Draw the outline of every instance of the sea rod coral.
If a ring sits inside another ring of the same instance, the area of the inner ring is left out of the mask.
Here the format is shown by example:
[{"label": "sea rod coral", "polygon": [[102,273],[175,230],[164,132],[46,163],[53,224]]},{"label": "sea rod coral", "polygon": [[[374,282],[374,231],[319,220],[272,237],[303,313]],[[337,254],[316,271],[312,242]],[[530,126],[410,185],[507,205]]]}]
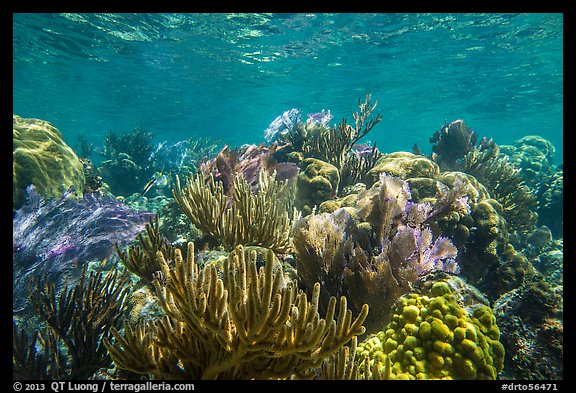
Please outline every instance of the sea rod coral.
[{"label": "sea rod coral", "polygon": [[189,243],[185,259],[177,248],[172,268],[159,251],[157,255],[162,267],[162,279],[155,280],[155,289],[166,315],[157,321],[133,326],[126,324],[123,335],[113,329],[114,341],[104,340],[113,360],[119,368],[157,379],[234,379],[312,377],[325,358],[336,352],[353,337],[364,333],[363,321],[368,313],[368,306],[364,306],[354,320],[345,298],[341,297],[337,313],[337,299],[332,297],[326,316],[322,319],[318,312],[318,299],[320,284],[316,284],[310,302],[304,292],[298,290],[295,282],[285,279],[281,267],[273,271],[273,253],[268,251],[265,266],[257,270],[255,252],[247,252],[240,246],[225,261],[221,279],[215,265],[209,264],[201,269],[195,262],[193,243]]},{"label": "sea rod coral", "polygon": [[224,191],[223,183],[215,180],[212,174],[207,180],[201,172],[189,178],[186,185],[183,189],[177,176],[173,193],[176,201],[182,210],[195,226],[207,234],[220,241],[227,250],[232,250],[238,245],[255,245],[269,248],[278,253],[286,253],[290,247],[289,234],[292,224],[292,218],[290,212],[292,197],[292,183],[276,181],[276,174],[269,175],[262,171],[259,176],[258,189],[255,195],[242,174],[235,174],[233,182],[233,194],[231,198],[227,197]]}]

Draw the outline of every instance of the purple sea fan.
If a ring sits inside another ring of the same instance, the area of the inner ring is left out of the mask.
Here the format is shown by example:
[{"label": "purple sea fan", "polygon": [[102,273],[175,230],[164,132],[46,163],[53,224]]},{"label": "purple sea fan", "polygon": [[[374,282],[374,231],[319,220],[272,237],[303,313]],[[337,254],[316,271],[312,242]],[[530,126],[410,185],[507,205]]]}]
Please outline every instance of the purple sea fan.
[{"label": "purple sea fan", "polygon": [[460,269],[455,259],[457,255],[457,249],[447,237],[440,236],[433,242],[433,235],[431,230],[427,227],[422,230],[406,226],[399,230],[392,240],[392,247],[391,258],[396,258],[396,263],[415,270],[419,278],[435,270],[439,270],[451,273],[458,274]]},{"label": "purple sea fan", "polygon": [[272,121],[268,128],[264,132],[265,138],[268,143],[278,140],[279,136],[287,134],[293,131],[296,125],[300,122],[301,117],[300,110],[293,108],[285,112]]},{"label": "purple sea fan", "polygon": [[15,308],[18,301],[25,302],[28,277],[35,272],[47,273],[50,280],[58,280],[62,275],[69,276],[76,269],[81,269],[83,263],[93,260],[101,260],[110,256],[113,252],[114,242],[123,247],[133,240],[137,234],[143,230],[151,212],[137,212],[111,196],[98,197],[94,194],[86,194],[82,200],[71,197],[71,192],[65,192],[59,200],[45,200],[34,191],[34,186],[28,186],[27,191],[27,204],[18,210],[13,217],[13,255]]},{"label": "purple sea fan", "polygon": [[308,120],[307,121],[311,123],[317,123],[325,127],[328,127],[330,121],[333,117],[333,116],[328,109],[327,113],[324,109],[320,112],[314,113],[310,113],[306,116],[308,116]]}]

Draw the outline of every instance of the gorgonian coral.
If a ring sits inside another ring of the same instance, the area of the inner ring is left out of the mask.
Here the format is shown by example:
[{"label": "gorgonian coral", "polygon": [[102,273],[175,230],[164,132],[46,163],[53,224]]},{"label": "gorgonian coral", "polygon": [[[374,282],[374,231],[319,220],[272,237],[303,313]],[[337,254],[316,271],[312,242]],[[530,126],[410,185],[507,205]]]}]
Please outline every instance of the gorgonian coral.
[{"label": "gorgonian coral", "polygon": [[259,176],[257,193],[253,192],[242,173],[237,173],[232,181],[233,192],[230,198],[224,192],[223,182],[215,180],[212,174],[206,179],[202,173],[189,177],[185,187],[181,187],[180,181],[177,176],[173,192],[175,199],[182,211],[196,227],[223,245],[225,249],[232,250],[239,244],[246,245],[256,245],[269,248],[279,253],[286,253],[289,249],[290,244],[289,235],[293,220],[292,216],[296,215],[291,206],[293,195],[291,182],[280,182],[276,180],[276,173],[269,175],[265,172],[261,172]]},{"label": "gorgonian coral", "polygon": [[144,227],[151,213],[134,211],[113,197],[85,194],[83,199],[71,198],[71,192],[65,192],[59,200],[45,200],[37,194],[33,186],[27,188],[28,197],[27,203],[16,212],[13,219],[14,310],[25,306],[29,275],[35,271],[42,271],[48,273],[48,279],[54,280],[65,273],[69,276],[71,270],[82,271],[82,264],[94,260],[102,260],[110,256],[114,250],[114,243],[124,246],[131,242]]},{"label": "gorgonian coral", "polygon": [[[441,236],[435,237],[425,220],[438,214],[436,209],[446,210],[446,202],[437,206],[426,203],[415,203],[410,201],[410,190],[407,183],[401,179],[382,174],[377,185],[359,194],[355,208],[341,208],[332,213],[314,214],[302,219],[294,227],[293,241],[297,262],[297,270],[303,286],[309,290],[315,281],[324,283],[321,299],[325,301],[330,296],[346,294],[353,310],[366,302],[372,310],[366,321],[367,331],[374,331],[386,323],[390,309],[398,297],[410,290],[412,284],[435,269],[458,274],[460,265],[455,261],[457,249],[448,238]],[[459,207],[463,197],[438,196],[438,200],[455,201]],[[440,187],[438,192],[448,192]]]},{"label": "gorgonian coral", "polygon": [[311,298],[299,290],[295,282],[285,278],[281,267],[274,270],[274,253],[267,251],[265,265],[258,270],[256,251],[249,252],[239,246],[224,262],[223,270],[219,272],[214,263],[200,268],[195,260],[193,243],[189,243],[185,258],[177,248],[172,268],[160,251],[157,255],[165,281],[154,280],[156,292],[166,316],[153,322],[131,326],[126,322],[123,335],[113,328],[114,341],[103,340],[117,367],[157,379],[265,379],[312,378],[323,361],[356,336],[364,333],[363,321],[368,313],[368,306],[364,305],[359,314],[353,314],[347,307],[346,297],[331,298],[325,317],[321,317],[318,311],[318,299],[320,284],[316,283]]}]

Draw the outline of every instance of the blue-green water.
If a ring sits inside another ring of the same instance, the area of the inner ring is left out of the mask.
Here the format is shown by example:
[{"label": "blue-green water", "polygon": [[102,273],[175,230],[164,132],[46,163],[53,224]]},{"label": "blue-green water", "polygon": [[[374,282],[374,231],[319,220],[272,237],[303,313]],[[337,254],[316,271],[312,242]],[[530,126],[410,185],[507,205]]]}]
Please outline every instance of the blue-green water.
[{"label": "blue-green water", "polygon": [[481,136],[492,138],[499,144],[509,144],[526,135],[537,134],[552,142],[556,149],[555,164],[562,163],[563,144],[563,15],[557,14],[410,14],[13,14],[13,114],[47,120],[60,129],[69,145],[75,146],[79,133],[98,146],[108,131],[126,132],[140,126],[154,133],[156,141],[177,141],[196,136],[209,136],[233,146],[264,142],[263,132],[274,118],[292,107],[307,113],[330,109],[336,122],[357,110],[357,100],[371,92],[383,119],[368,136],[383,152],[410,150],[415,142],[426,152],[430,151],[429,137],[446,122],[461,118]]}]

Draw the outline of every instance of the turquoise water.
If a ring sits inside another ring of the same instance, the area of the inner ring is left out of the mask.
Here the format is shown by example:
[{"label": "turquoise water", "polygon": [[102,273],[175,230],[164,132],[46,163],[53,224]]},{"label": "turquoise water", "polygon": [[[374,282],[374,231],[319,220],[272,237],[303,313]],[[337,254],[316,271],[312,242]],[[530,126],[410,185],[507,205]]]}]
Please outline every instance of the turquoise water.
[{"label": "turquoise water", "polygon": [[177,141],[196,136],[210,136],[232,146],[264,142],[263,132],[280,113],[295,107],[305,113],[332,110],[334,124],[345,117],[351,120],[359,99],[370,93],[379,103],[377,109],[384,117],[367,137],[384,152],[409,151],[415,142],[426,152],[430,151],[429,138],[447,121],[462,119],[482,137],[492,138],[499,144],[509,144],[526,135],[537,134],[552,142],[556,149],[555,165],[562,162],[563,142],[563,14],[409,14],[13,14],[13,114],[48,120],[61,130],[67,143],[74,147],[80,134],[99,147],[107,131],[128,132],[139,126],[153,132],[157,141]]}]

